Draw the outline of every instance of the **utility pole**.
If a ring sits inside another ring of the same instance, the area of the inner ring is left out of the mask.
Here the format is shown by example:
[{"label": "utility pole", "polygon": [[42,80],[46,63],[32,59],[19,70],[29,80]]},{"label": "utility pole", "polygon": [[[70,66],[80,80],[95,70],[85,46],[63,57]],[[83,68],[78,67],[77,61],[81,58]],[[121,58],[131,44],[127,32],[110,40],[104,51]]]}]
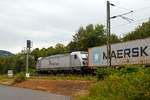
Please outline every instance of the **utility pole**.
[{"label": "utility pole", "polygon": [[28,73],[28,62],[29,54],[29,50],[30,49],[26,48],[27,55],[26,56],[26,73]]},{"label": "utility pole", "polygon": [[110,36],[111,32],[110,27],[111,29],[110,24],[110,19],[115,19],[113,18],[122,17],[120,18],[124,19],[129,22],[133,21],[134,20],[127,17],[126,17],[122,15],[126,15],[129,14],[133,12],[131,9],[130,12],[124,13],[116,16],[110,17],[110,6],[117,6],[113,4],[108,1],[107,2],[106,6],[107,12],[107,30],[106,28],[107,36],[107,66],[109,66],[110,68],[112,59],[111,56],[111,49]]},{"label": "utility pole", "polygon": [[107,35],[107,66],[109,66],[110,68],[111,64],[111,50],[110,37],[110,4],[108,0],[107,3],[106,8],[107,6],[106,10],[107,8],[107,31],[106,29]]}]

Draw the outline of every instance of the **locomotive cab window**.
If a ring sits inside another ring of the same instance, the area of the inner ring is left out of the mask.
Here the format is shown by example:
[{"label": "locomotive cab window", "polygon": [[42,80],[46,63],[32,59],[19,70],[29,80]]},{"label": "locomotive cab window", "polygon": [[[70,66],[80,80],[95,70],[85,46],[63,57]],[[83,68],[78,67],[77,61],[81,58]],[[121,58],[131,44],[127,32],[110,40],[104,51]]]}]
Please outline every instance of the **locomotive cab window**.
[{"label": "locomotive cab window", "polygon": [[74,55],[74,59],[77,59],[77,55]]}]

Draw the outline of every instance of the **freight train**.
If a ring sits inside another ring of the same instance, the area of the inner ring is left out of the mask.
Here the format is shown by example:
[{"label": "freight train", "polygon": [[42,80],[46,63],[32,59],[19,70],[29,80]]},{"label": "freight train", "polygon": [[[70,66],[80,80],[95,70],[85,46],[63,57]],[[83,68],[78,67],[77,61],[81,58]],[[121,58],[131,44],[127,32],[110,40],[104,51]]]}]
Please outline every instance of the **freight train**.
[{"label": "freight train", "polygon": [[[39,72],[42,71],[66,71],[64,70],[71,71],[75,70],[77,71],[81,71],[81,70],[90,68],[91,69],[98,67],[105,67],[108,65],[107,60],[107,46],[105,45],[103,46],[93,47],[88,49],[88,52],[79,51],[66,54],[63,54],[40,58],[38,58],[36,70]],[[123,66],[129,64],[135,65],[137,64],[148,65],[149,67],[150,63],[150,38],[145,38],[147,39],[142,39],[124,42],[113,44],[111,44],[111,62],[112,66]]]}]

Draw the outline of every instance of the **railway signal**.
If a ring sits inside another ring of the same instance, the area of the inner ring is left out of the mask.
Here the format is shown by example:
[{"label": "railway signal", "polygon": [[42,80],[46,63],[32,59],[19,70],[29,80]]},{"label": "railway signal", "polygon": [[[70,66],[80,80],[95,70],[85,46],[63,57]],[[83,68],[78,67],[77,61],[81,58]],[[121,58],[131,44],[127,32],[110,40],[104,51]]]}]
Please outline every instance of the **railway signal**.
[{"label": "railway signal", "polygon": [[26,57],[26,77],[29,78],[30,76],[29,72],[28,71],[29,67],[28,69],[29,64],[28,63],[29,55],[31,47],[31,40],[27,40],[27,41],[26,54],[27,54]]}]

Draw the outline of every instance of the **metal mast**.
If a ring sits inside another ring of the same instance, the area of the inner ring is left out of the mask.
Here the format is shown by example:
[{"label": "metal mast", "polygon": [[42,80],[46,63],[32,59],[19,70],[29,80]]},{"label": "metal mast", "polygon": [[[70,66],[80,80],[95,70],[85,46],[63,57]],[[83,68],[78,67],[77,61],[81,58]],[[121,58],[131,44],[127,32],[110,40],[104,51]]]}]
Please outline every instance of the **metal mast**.
[{"label": "metal mast", "polygon": [[107,6],[106,4],[107,8],[106,7],[107,11],[107,31],[106,29],[107,35],[107,64],[110,68],[111,64],[111,50],[110,37],[110,4],[108,0],[107,2]]},{"label": "metal mast", "polygon": [[28,64],[29,66],[28,62],[29,58],[29,54],[31,46],[31,40],[27,40],[27,46],[26,51],[27,55],[26,58],[26,77],[30,77],[29,75],[28,68]]}]

